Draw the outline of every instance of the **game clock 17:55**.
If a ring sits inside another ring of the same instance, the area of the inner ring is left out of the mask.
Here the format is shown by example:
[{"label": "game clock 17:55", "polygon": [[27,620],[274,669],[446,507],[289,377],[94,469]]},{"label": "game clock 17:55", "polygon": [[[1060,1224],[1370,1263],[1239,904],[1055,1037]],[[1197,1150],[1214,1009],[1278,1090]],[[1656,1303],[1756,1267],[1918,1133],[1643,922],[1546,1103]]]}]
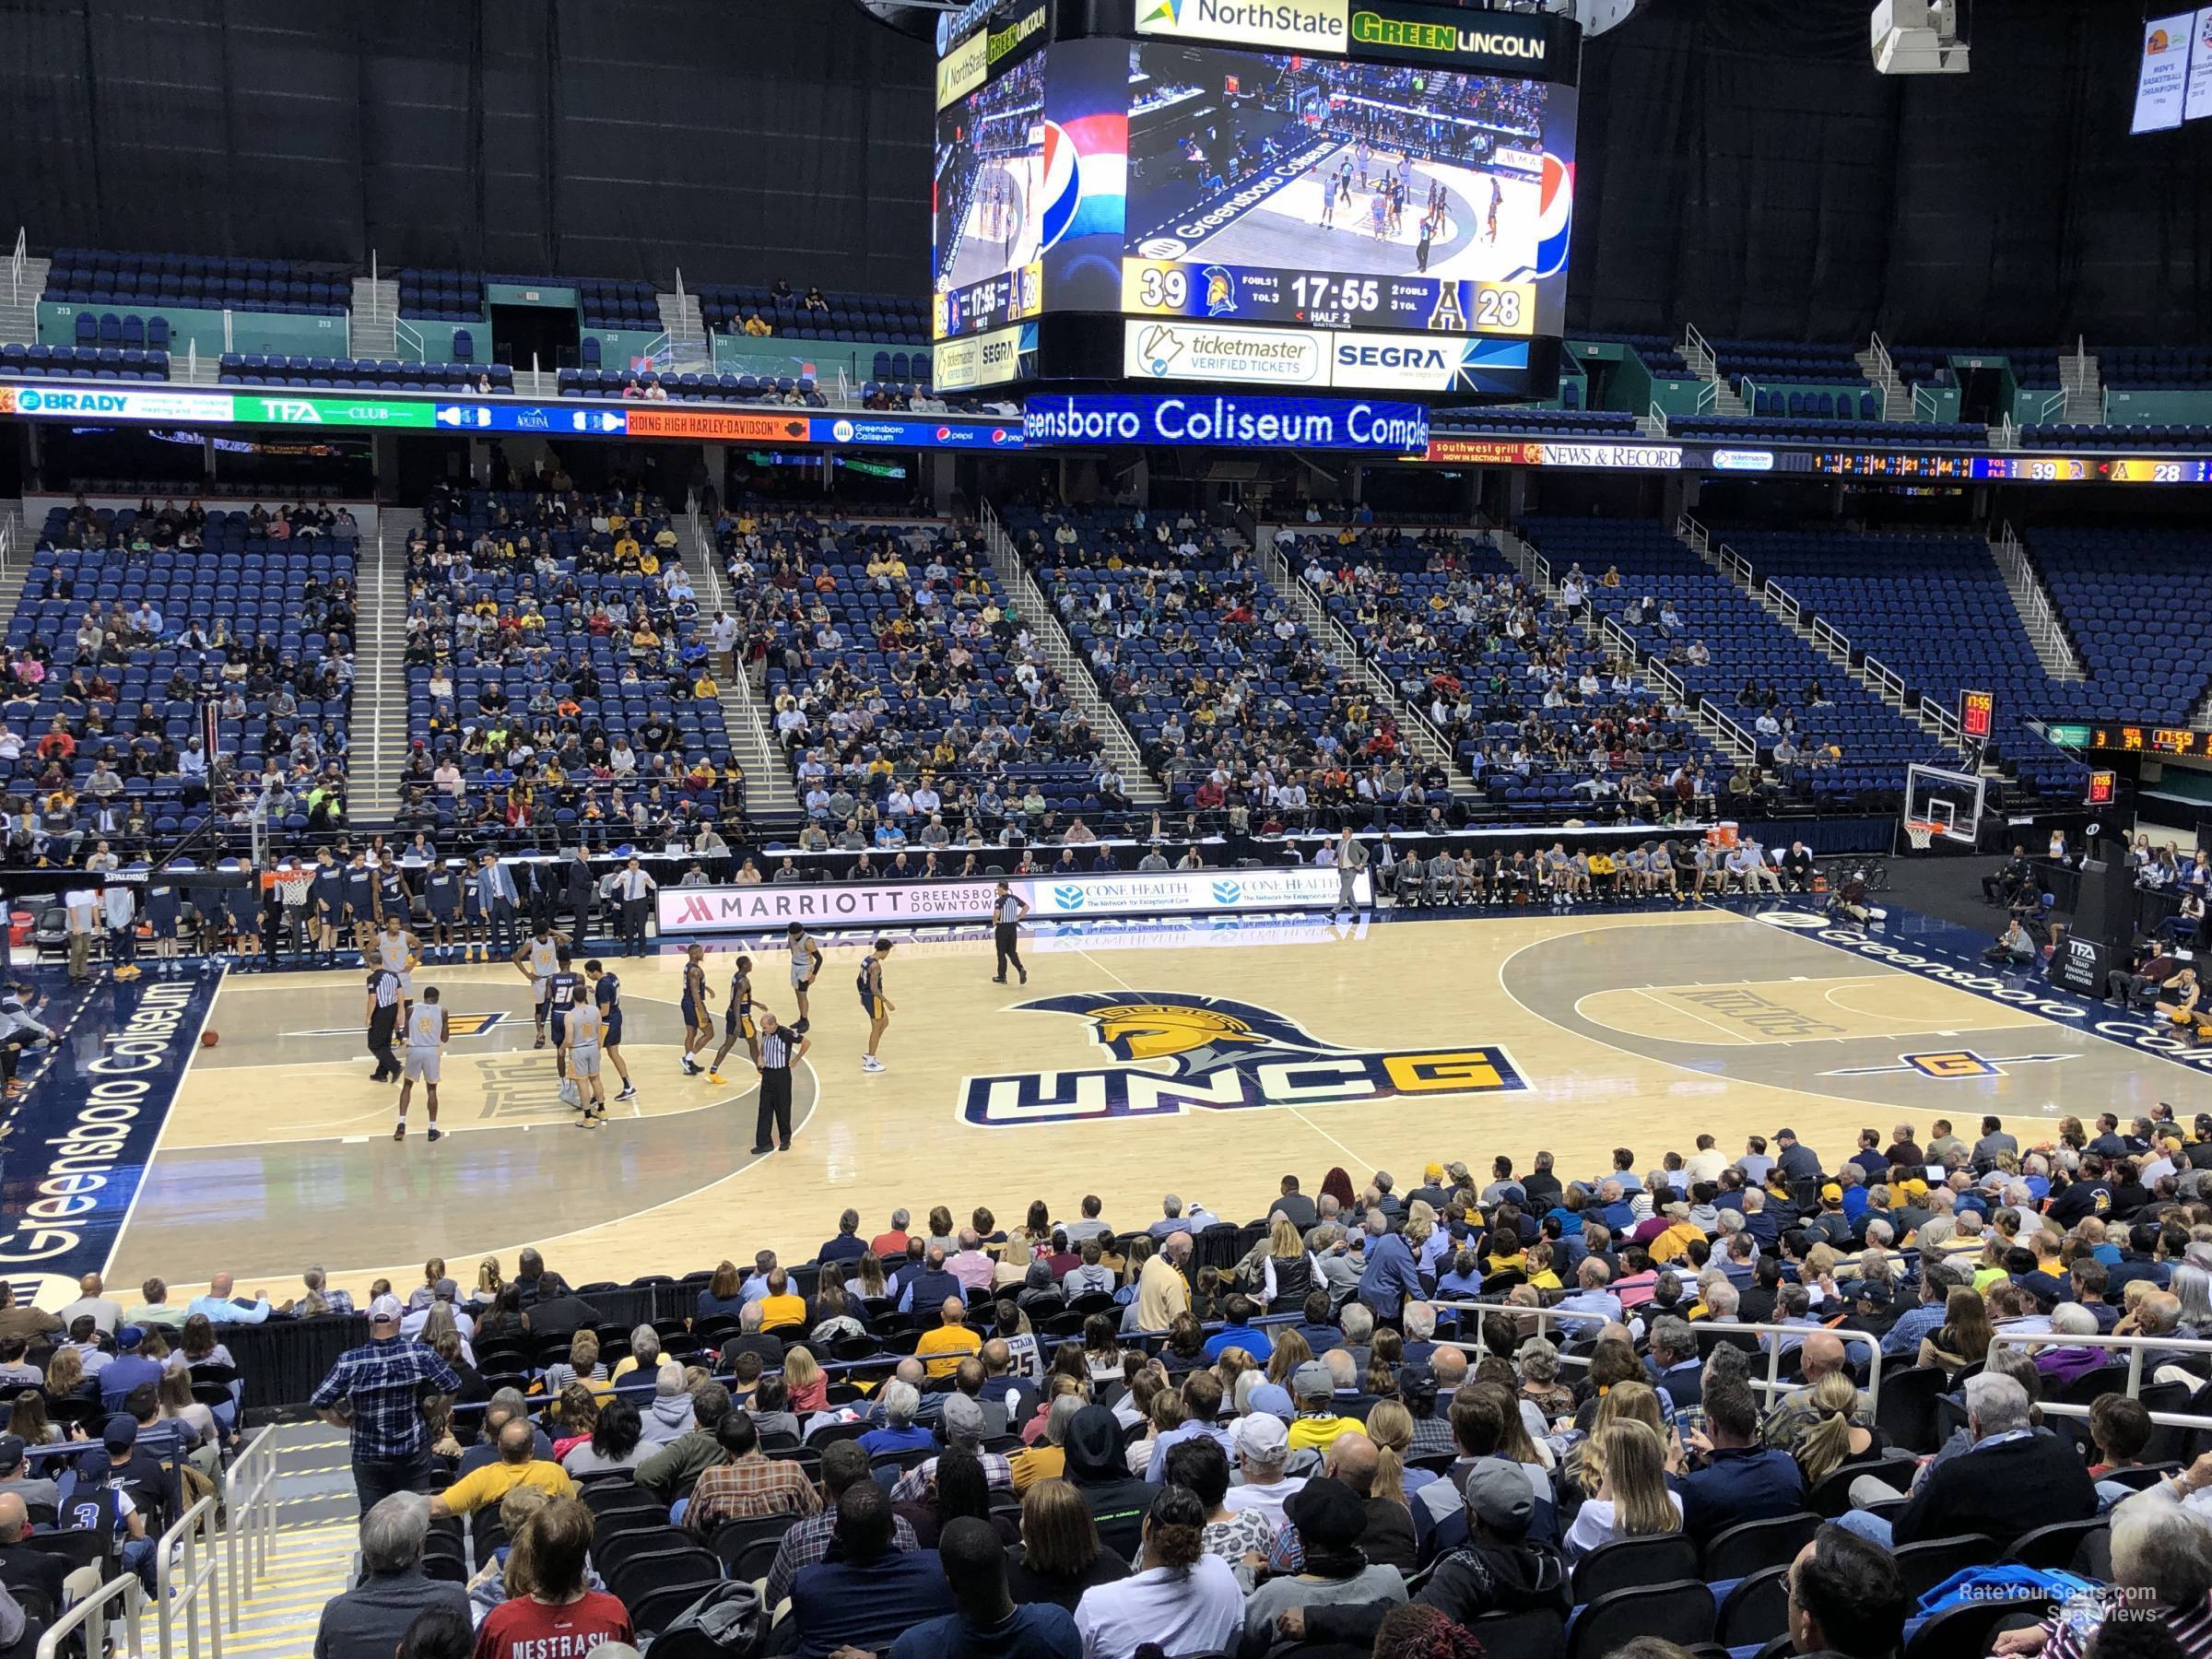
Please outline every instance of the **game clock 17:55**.
[{"label": "game clock 17:55", "polygon": [[1123,310],[1126,314],[1182,316],[1337,328],[1366,327],[1433,330],[1443,333],[1529,335],[1535,332],[1535,292],[1534,284],[1311,271],[1130,257],[1124,261]]}]

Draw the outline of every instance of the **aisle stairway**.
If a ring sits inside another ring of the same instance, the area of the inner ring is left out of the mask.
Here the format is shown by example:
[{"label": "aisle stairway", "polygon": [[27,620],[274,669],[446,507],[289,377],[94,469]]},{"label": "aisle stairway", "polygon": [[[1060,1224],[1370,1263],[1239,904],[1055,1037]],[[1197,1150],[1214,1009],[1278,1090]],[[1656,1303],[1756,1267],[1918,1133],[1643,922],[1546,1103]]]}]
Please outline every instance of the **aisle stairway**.
[{"label": "aisle stairway", "polygon": [[400,805],[399,780],[405,763],[407,736],[407,692],[405,663],[406,599],[406,552],[407,539],[422,520],[418,510],[382,509],[375,546],[363,549],[359,583],[360,634],[358,642],[352,716],[353,747],[348,760],[351,793],[349,818],[356,826],[382,827],[390,825]]},{"label": "aisle stairway", "polygon": [[[717,665],[724,727],[733,755],[745,775],[744,814],[749,825],[759,828],[796,828],[804,822],[804,812],[791,767],[770,735],[769,714],[747,668],[724,676]],[[710,525],[697,513],[692,513],[681,556],[700,594],[704,615],[733,608]]]},{"label": "aisle stairway", "polygon": [[353,280],[349,324],[349,355],[357,359],[388,359],[397,358],[396,331],[398,288],[397,280],[360,277]]},{"label": "aisle stairway", "polygon": [[19,274],[11,270],[0,283],[0,344],[37,344],[37,307],[52,261],[42,258],[26,258]]},{"label": "aisle stairway", "polygon": [[222,1648],[226,1653],[298,1659],[312,1653],[323,1606],[346,1588],[359,1550],[357,1507],[349,1468],[347,1431],[319,1423],[283,1426],[276,1430],[277,1527],[267,1573],[235,1608],[226,1607]]}]

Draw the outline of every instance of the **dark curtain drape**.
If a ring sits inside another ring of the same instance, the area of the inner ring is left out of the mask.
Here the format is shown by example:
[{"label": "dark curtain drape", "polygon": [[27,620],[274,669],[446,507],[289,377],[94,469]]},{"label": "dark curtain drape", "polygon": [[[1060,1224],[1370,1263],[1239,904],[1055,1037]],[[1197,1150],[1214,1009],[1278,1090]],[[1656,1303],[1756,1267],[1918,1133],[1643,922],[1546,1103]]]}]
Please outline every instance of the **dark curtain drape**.
[{"label": "dark curtain drape", "polygon": [[41,249],[74,245],[367,264],[427,265],[667,281],[679,265],[690,281],[816,280],[853,288],[919,290],[926,280],[932,53],[837,0],[385,0],[312,5],[276,0],[0,0],[0,205]]},{"label": "dark curtain drape", "polygon": [[[303,6],[290,0],[0,0],[0,205],[41,249],[64,244],[477,268],[497,272],[747,282],[783,274],[848,288],[919,292],[926,282],[932,53],[839,0],[404,0]],[[1978,0],[1971,76],[1880,77],[1870,65],[1867,0],[1653,0],[1642,15],[1586,48],[1570,314],[1571,327],[1858,340],[1872,327],[1913,343],[2205,342],[2212,324],[2212,121],[2172,134],[2129,137],[2139,11],[2072,0]]]},{"label": "dark curtain drape", "polygon": [[2090,341],[2205,341],[2212,306],[2212,121],[2171,135],[2128,135],[2140,33],[2136,9],[2062,0],[1977,0],[1971,76],[1880,76],[1871,67],[1868,0],[1655,0],[1641,17],[1586,45],[1570,300],[1571,327],[1672,333],[1690,322],[1711,335],[1856,340],[1877,326],[1889,338],[1927,344]]}]

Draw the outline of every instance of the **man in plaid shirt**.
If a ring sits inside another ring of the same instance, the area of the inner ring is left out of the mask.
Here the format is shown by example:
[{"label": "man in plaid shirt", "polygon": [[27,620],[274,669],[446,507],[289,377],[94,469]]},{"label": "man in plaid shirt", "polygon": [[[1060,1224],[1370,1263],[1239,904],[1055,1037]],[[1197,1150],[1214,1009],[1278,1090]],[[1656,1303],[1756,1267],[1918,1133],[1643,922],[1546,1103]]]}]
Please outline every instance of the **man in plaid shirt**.
[{"label": "man in plaid shirt", "polygon": [[[822,1512],[796,1523],[783,1535],[767,1578],[764,1606],[773,1608],[788,1595],[800,1571],[825,1559],[835,1534],[837,1500],[848,1488],[873,1477],[867,1457],[852,1440],[832,1441],[822,1449],[821,1486],[827,1500]],[[919,1547],[918,1538],[905,1517],[893,1514],[893,1544],[896,1550],[910,1551]]]},{"label": "man in plaid shirt", "polygon": [[[970,1396],[956,1393],[945,1396],[940,1419],[940,1434],[947,1447],[961,1446],[975,1453],[982,1466],[988,1488],[1012,1490],[1011,1461],[1005,1455],[982,1451],[984,1421],[981,1405]],[[933,1456],[902,1474],[890,1491],[893,1504],[919,1502],[928,1496],[938,1461]]]},{"label": "man in plaid shirt", "polygon": [[781,1513],[812,1516],[822,1508],[819,1495],[794,1461],[768,1459],[759,1450],[759,1431],[748,1413],[734,1408],[717,1426],[716,1436],[726,1458],[700,1474],[683,1520],[690,1531],[708,1536],[722,1521],[761,1517]]},{"label": "man in plaid shirt", "polygon": [[345,1352],[310,1400],[327,1422],[352,1430],[351,1458],[359,1504],[363,1514],[391,1492],[418,1490],[428,1465],[427,1432],[419,1405],[426,1393],[457,1394],[461,1380],[432,1347],[401,1339],[402,1308],[394,1296],[378,1297],[370,1307],[371,1341]]}]

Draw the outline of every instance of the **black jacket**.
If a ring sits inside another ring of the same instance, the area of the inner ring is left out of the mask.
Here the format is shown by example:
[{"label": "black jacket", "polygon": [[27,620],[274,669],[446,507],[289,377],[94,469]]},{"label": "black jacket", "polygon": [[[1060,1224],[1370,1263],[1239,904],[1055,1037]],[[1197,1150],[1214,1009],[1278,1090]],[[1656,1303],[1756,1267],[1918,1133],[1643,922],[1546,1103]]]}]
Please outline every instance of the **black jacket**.
[{"label": "black jacket", "polygon": [[[1555,1551],[1521,1545],[1488,1543],[1462,1547],[1440,1559],[1413,1602],[1440,1609],[1458,1624],[1468,1625],[1484,1614],[1552,1609],[1564,1616],[1568,1608],[1568,1577],[1563,1558]],[[1305,1610],[1308,1641],[1361,1643],[1370,1651],[1390,1602],[1308,1606]]]},{"label": "black jacket", "polygon": [[1143,1520],[1160,1487],[1129,1475],[1124,1454],[1121,1427],[1109,1408],[1094,1406],[1083,1408],[1070,1423],[1065,1443],[1066,1476],[1089,1509],[1103,1547],[1133,1561],[1141,1542]]},{"label": "black jacket", "polygon": [[2098,1495],[2081,1460],[2067,1441],[2053,1434],[2037,1432],[1995,1445],[1981,1446],[1933,1465],[1903,1511],[1894,1519],[1892,1530],[1896,1545],[1975,1534],[1987,1535],[2002,1544],[2024,1531],[2023,1515],[2039,1526],[2088,1518],[2098,1512]]}]

